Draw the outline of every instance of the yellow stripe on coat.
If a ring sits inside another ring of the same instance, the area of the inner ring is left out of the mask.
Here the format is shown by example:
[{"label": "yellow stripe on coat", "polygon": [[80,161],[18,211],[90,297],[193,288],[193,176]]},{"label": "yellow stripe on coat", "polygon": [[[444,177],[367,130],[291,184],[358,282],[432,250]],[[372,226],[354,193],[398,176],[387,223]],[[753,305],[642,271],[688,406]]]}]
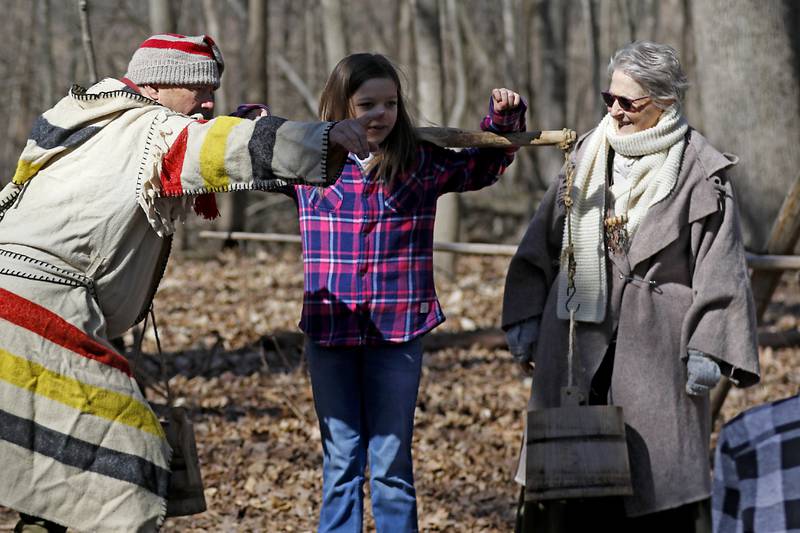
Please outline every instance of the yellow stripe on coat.
[{"label": "yellow stripe on coat", "polygon": [[16,171],[12,179],[12,182],[18,185],[22,185],[40,171],[42,164],[20,159],[17,165]]},{"label": "yellow stripe on coat", "polygon": [[200,153],[200,173],[204,182],[204,187],[212,189],[220,189],[228,186],[230,182],[225,166],[225,156],[228,137],[231,131],[242,119],[234,117],[217,117],[208,131],[202,145]]},{"label": "yellow stripe on coat", "polygon": [[0,378],[16,386],[59,402],[85,413],[136,428],[163,438],[165,437],[162,427],[149,407],[126,395],[87,384],[51,371],[43,366],[20,357],[0,348]]}]

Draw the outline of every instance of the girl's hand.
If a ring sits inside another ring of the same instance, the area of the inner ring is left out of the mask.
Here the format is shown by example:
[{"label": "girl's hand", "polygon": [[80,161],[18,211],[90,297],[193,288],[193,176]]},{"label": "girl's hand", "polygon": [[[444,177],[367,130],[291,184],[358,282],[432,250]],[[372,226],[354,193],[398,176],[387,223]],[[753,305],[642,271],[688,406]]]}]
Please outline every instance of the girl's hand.
[{"label": "girl's hand", "polygon": [[499,112],[514,109],[520,105],[522,99],[518,93],[505,88],[496,88],[492,90],[492,95],[494,110]]}]

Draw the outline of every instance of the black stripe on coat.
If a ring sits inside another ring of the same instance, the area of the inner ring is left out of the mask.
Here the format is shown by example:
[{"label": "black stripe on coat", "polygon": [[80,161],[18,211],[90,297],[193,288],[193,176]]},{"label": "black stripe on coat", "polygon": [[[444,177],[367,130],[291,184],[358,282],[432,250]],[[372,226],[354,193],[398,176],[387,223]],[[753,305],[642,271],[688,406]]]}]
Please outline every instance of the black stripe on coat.
[{"label": "black stripe on coat", "polygon": [[47,150],[61,146],[68,148],[80,145],[100,131],[102,128],[94,126],[81,127],[70,129],[66,129],[55,126],[50,123],[43,116],[39,116],[34,125],[31,132],[30,137],[39,147]]},{"label": "black stripe on coat", "polygon": [[253,175],[256,180],[264,180],[275,179],[272,169],[273,150],[276,140],[276,132],[286,120],[278,117],[268,116],[257,120],[255,125],[253,134],[248,144],[248,148],[251,159],[253,171]]},{"label": "black stripe on coat", "polygon": [[53,430],[31,421],[0,410],[0,438],[25,449],[51,458],[63,464],[137,485],[161,497],[167,496],[170,472],[138,456],[105,448]]}]

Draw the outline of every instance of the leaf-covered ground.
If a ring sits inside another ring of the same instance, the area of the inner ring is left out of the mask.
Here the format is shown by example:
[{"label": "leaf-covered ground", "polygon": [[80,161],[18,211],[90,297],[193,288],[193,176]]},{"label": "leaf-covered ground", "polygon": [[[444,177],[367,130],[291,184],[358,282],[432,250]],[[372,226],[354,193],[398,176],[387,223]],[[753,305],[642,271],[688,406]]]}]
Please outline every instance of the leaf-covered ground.
[{"label": "leaf-covered ground", "polygon": [[[306,369],[295,342],[302,297],[302,268],[297,247],[278,246],[246,255],[228,252],[208,261],[174,257],[154,303],[162,347],[167,354],[171,394],[189,408],[194,422],[208,510],[199,515],[167,519],[164,531],[279,532],[315,530],[321,481],[321,446]],[[520,377],[506,350],[475,347],[468,349],[446,349],[426,354],[417,411],[414,447],[421,531],[512,531],[517,490],[511,479],[516,459],[529,382]],[[438,331],[455,331],[498,327],[504,275],[508,258],[461,257],[455,280],[441,280],[438,291],[449,319]],[[763,386],[731,392],[722,417],[726,420],[748,406],[796,393],[800,381],[800,371],[796,364],[800,349],[762,349]],[[787,275],[766,319],[769,329],[797,331],[800,293],[796,276]],[[161,372],[156,360],[146,355],[136,363],[139,369],[156,376]],[[148,327],[143,346],[145,354],[155,354],[155,333]],[[13,512],[0,511],[0,527],[11,528],[15,520]],[[162,401],[158,386],[147,390],[152,401]],[[367,511],[367,531],[373,527]]]}]

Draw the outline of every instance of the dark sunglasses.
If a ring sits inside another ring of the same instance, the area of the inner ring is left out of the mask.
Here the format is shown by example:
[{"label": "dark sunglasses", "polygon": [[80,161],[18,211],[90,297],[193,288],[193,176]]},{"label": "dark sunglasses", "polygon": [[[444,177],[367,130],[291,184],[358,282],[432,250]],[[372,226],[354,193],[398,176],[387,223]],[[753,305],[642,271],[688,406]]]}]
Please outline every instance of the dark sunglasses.
[{"label": "dark sunglasses", "polygon": [[607,91],[603,91],[600,93],[605,104],[609,108],[613,106],[615,100],[617,101],[622,109],[629,112],[634,111],[638,111],[641,109],[634,106],[634,102],[647,98],[649,98],[649,95],[643,96],[638,98],[632,99],[626,97],[615,95]]}]

